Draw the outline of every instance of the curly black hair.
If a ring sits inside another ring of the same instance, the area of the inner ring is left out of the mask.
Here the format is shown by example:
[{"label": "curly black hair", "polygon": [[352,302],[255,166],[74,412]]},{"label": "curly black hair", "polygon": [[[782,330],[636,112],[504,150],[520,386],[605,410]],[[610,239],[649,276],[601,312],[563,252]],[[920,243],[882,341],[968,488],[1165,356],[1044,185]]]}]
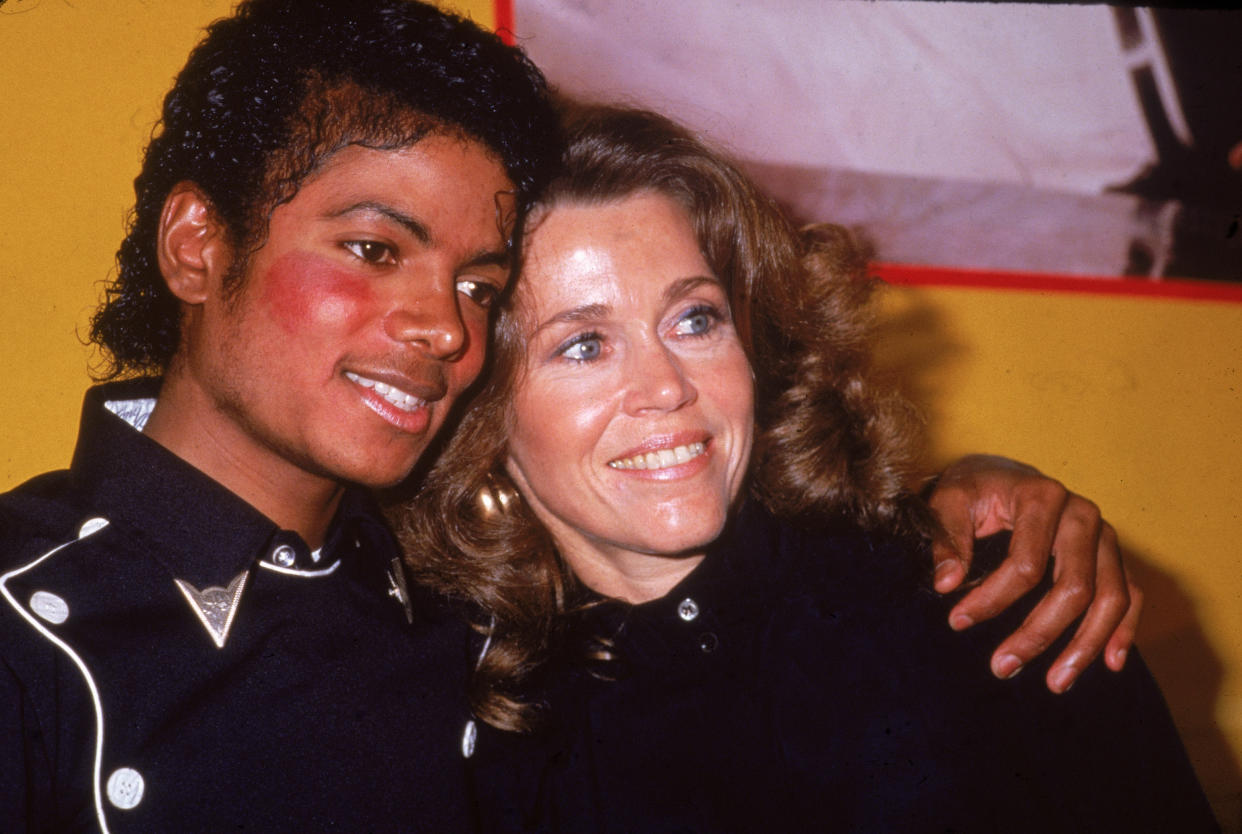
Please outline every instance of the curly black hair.
[{"label": "curly black hair", "polygon": [[161,121],[145,152],[127,235],[117,254],[117,273],[91,323],[91,340],[105,351],[100,378],[165,371],[179,346],[179,305],[161,277],[155,254],[162,204],[176,183],[193,181],[207,199],[241,261],[265,238],[270,211],[293,197],[301,183],[335,151],[351,143],[382,148],[406,147],[431,131],[450,131],[481,142],[497,155],[518,190],[518,209],[523,212],[556,164],[560,151],[559,131],[543,76],[521,51],[471,22],[415,0],[246,0],[233,15],[210,25],[164,100]]}]

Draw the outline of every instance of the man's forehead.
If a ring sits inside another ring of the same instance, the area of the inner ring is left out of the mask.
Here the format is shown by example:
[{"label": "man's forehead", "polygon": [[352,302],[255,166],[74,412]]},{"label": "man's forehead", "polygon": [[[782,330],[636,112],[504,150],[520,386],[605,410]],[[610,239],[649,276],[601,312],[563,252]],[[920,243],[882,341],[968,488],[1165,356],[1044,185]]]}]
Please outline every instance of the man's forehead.
[{"label": "man's forehead", "polygon": [[[393,211],[385,206],[421,207],[421,213],[435,213],[437,206],[457,206],[494,216],[501,229],[510,230],[518,217],[519,196],[499,158],[479,140],[437,130],[396,146],[377,145],[364,139],[347,142],[317,161],[315,168],[302,179],[295,192],[285,202],[294,201],[307,188],[320,192],[327,187],[332,195],[327,201],[338,215],[370,207],[388,215]],[[409,221],[402,216],[393,217],[405,226]]]},{"label": "man's forehead", "polygon": [[[504,174],[507,183],[511,178],[500,151],[462,126],[410,106],[392,92],[369,89],[351,79],[326,79],[314,73],[308,78],[300,104],[290,118],[286,142],[269,154],[265,170],[266,185],[276,204],[291,199],[302,186],[325,171],[341,151],[354,145],[376,150],[399,151],[412,148],[435,136],[481,150]],[[516,185],[508,187],[516,193]]]}]

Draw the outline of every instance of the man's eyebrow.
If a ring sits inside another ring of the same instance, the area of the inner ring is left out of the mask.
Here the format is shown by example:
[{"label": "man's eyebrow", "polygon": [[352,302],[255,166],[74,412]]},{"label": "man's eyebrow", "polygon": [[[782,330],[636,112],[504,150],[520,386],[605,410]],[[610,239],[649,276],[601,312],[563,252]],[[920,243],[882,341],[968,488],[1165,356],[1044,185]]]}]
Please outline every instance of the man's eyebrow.
[{"label": "man's eyebrow", "polygon": [[463,268],[497,266],[508,270],[512,263],[512,255],[508,249],[492,250],[480,251],[463,263]]},{"label": "man's eyebrow", "polygon": [[606,318],[612,310],[611,305],[600,303],[591,303],[572,308],[559,312],[540,324],[531,335],[532,338],[544,330],[558,323],[596,321]]},{"label": "man's eyebrow", "polygon": [[391,220],[407,230],[421,242],[427,244],[431,243],[432,237],[427,227],[417,219],[388,205],[374,201],[360,201],[328,214],[329,217],[341,217],[352,214],[369,212],[379,214]]}]

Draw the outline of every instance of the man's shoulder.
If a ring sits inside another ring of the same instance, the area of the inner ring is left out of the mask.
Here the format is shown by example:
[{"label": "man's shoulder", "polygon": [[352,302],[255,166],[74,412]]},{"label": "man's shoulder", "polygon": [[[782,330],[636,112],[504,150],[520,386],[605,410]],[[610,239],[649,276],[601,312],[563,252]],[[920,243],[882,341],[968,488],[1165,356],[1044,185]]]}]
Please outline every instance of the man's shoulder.
[{"label": "man's shoulder", "polygon": [[81,501],[75,499],[68,471],[53,471],[35,477],[0,496],[0,632],[6,635],[0,647],[0,656],[10,675],[21,681],[20,690],[46,704],[55,687],[55,652],[47,641],[39,639],[35,631],[27,627],[23,607],[30,591],[23,587],[22,576],[46,555],[67,542],[76,541],[82,521]]},{"label": "man's shoulder", "polygon": [[783,523],[779,547],[790,572],[785,583],[792,592],[798,592],[851,609],[891,609],[900,601],[916,603],[938,599],[932,589],[931,558],[928,543],[916,536],[905,536],[883,531],[870,531],[848,522],[829,519],[818,523]]},{"label": "man's shoulder", "polygon": [[52,547],[75,536],[74,528],[83,520],[81,503],[71,485],[70,473],[64,469],[39,475],[0,495],[0,573],[24,562],[37,550],[45,545]]}]

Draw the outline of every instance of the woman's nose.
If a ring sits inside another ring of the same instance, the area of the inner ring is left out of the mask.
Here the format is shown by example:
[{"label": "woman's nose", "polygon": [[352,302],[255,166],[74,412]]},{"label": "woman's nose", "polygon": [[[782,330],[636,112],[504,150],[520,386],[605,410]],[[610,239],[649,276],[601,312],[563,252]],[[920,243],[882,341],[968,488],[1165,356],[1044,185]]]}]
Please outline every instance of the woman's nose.
[{"label": "woman's nose", "polygon": [[658,412],[671,412],[694,402],[698,392],[689,377],[681,360],[663,345],[653,345],[637,348],[631,367],[627,369],[626,392],[624,407],[627,413],[636,414],[653,411]]},{"label": "woman's nose", "polygon": [[387,336],[397,342],[413,344],[437,359],[450,359],[462,352],[466,344],[467,335],[458,302],[456,288],[449,281],[451,289],[423,285],[420,291],[406,293],[396,299],[384,317],[383,326]]}]

